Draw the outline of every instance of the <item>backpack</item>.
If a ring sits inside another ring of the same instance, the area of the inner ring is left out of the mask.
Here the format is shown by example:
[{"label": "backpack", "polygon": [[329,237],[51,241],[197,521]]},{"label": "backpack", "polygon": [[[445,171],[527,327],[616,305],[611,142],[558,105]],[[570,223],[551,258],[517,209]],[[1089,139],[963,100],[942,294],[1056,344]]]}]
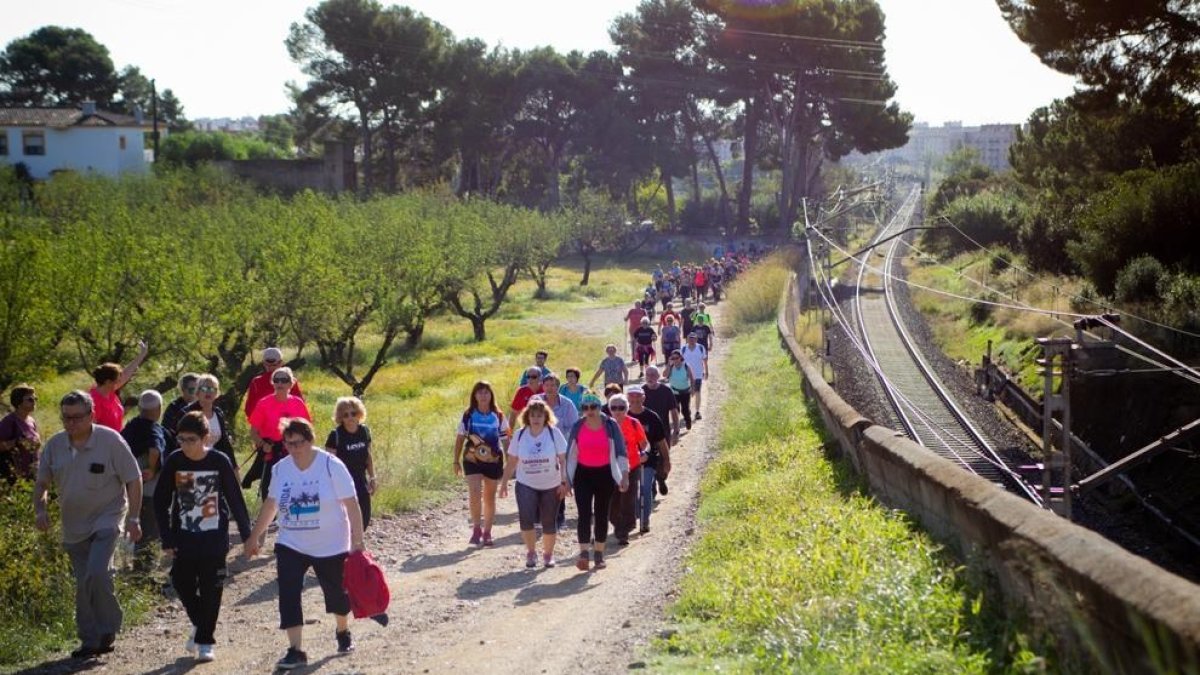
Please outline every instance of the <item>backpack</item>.
[{"label": "backpack", "polygon": [[343,587],[349,597],[354,618],[370,617],[385,627],[388,623],[387,609],[390,603],[390,592],[384,572],[368,553],[361,551],[353,551],[347,557],[344,564]]}]

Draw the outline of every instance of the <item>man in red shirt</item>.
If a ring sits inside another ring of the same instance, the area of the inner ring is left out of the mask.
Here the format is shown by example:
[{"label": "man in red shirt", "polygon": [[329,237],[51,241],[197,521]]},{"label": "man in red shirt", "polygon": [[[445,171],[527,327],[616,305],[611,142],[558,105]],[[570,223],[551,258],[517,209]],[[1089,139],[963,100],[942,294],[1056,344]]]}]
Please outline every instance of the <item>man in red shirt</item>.
[{"label": "man in red shirt", "polygon": [[[245,400],[244,409],[247,419],[250,418],[257,403],[263,398],[274,394],[274,389],[271,380],[271,374],[283,364],[282,352],[276,347],[269,347],[262,352],[263,372],[256,376],[250,381]],[[304,398],[300,386],[297,381],[289,393],[294,396]]]},{"label": "man in red shirt", "polygon": [[542,393],[542,374],[540,368],[536,366],[532,366],[526,372],[526,384],[518,389],[511,404],[510,420],[517,420],[531,398],[535,395]]}]

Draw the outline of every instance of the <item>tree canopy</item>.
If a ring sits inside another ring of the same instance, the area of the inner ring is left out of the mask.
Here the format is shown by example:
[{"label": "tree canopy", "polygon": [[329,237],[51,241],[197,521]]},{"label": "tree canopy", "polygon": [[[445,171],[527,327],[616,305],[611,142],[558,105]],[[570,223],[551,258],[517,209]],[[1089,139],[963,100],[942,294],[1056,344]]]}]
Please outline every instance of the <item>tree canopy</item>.
[{"label": "tree canopy", "polygon": [[1200,81],[1200,8],[1191,0],[1159,0],[1151,2],[1115,2],[1111,0],[996,0],[1003,15],[1017,35],[1028,44],[1044,63],[1057,70],[1077,77],[1087,86],[1136,93],[1165,84],[1184,92],[1195,92]]}]

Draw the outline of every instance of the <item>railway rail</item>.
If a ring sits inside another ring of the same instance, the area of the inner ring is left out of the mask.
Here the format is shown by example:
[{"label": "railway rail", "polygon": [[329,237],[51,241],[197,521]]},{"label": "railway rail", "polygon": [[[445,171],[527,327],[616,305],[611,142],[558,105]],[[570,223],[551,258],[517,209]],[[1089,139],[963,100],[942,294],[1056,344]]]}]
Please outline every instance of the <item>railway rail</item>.
[{"label": "railway rail", "polygon": [[[900,273],[900,247],[903,236],[887,244],[878,287],[872,285],[870,269],[865,257],[860,261],[854,297],[857,326],[865,357],[870,361],[903,432],[916,442],[969,471],[1041,505],[1041,495],[1009,468],[986,436],[971,420],[922,354],[905,323],[895,293],[896,277]],[[914,187],[892,219],[877,234],[872,243],[879,243],[903,230],[912,219],[921,195],[920,188]]]}]

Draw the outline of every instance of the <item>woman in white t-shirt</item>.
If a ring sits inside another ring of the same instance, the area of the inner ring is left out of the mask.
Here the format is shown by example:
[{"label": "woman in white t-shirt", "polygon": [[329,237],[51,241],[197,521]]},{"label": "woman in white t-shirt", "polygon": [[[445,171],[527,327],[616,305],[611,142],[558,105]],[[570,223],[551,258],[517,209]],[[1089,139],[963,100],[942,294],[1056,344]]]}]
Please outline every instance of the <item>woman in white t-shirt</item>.
[{"label": "woman in white t-shirt", "polygon": [[290,646],[286,654],[277,664],[278,669],[287,670],[305,666],[308,658],[302,648],[303,616],[301,598],[305,574],[312,567],[323,591],[326,611],[335,615],[337,650],[340,655],[353,650],[348,623],[350,601],[343,587],[344,563],[349,551],[363,551],[363,525],[353,480],[344,463],[327,452],[314,447],[315,432],[310,422],[300,417],[283,421],[282,437],[289,454],[272,467],[271,483],[251,536],[245,545],[248,560],[258,552],[260,538],[278,514],[278,536],[275,549],[279,596],[280,628],[286,630]]},{"label": "woman in white t-shirt", "polygon": [[509,481],[516,475],[516,494],[521,532],[527,551],[526,568],[536,568],[535,532],[533,527],[537,521],[541,523],[543,534],[543,565],[548,568],[556,565],[553,555],[557,531],[557,517],[559,504],[570,492],[566,474],[567,439],[556,427],[557,420],[546,402],[541,399],[532,399],[520,415],[521,427],[508,447],[508,454],[512,461],[507,462],[500,489],[501,498],[507,496]]}]

